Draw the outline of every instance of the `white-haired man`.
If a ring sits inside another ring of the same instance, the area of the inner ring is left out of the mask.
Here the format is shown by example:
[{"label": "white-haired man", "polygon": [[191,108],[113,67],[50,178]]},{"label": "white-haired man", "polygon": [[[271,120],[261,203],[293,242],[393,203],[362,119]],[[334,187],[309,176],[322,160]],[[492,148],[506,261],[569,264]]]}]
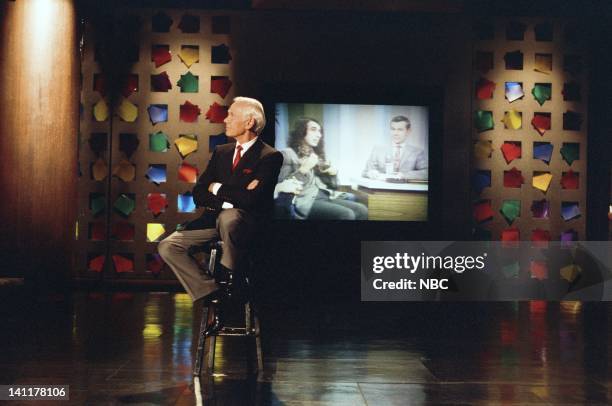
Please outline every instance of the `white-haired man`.
[{"label": "white-haired man", "polygon": [[213,239],[220,238],[224,243],[221,265],[229,270],[235,270],[240,268],[259,223],[272,213],[274,204],[273,194],[283,159],[281,153],[258,138],[266,123],[264,109],[260,102],[252,98],[236,97],[230,107],[225,122],[227,136],[237,142],[218,146],[214,151],[206,169],[199,179],[193,190],[193,195],[196,206],[205,208],[202,216],[184,226],[183,230],[175,232],[159,243],[158,249],[159,253],[175,274],[194,302],[215,293],[219,288],[213,279],[204,274],[189,254],[190,247],[200,245]]}]

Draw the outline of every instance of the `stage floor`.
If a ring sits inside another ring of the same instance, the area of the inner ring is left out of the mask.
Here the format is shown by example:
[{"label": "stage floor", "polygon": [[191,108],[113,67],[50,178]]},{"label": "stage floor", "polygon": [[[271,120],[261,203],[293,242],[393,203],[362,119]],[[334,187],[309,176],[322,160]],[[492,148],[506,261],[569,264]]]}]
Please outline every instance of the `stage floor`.
[{"label": "stage floor", "polygon": [[[609,365],[612,354],[612,309],[607,303],[547,302],[495,303],[357,303],[350,304],[294,306],[288,305],[266,305],[261,308],[264,348],[265,372],[258,377],[246,373],[246,347],[242,338],[219,338],[217,343],[216,376],[204,382],[205,405],[445,405],[612,404],[612,375]],[[69,301],[47,300],[34,302],[17,294],[3,295],[0,332],[0,384],[70,384],[70,402],[38,402],[30,404],[139,405],[195,405],[191,371],[201,309],[194,309],[186,293],[98,293],[76,292]]]}]

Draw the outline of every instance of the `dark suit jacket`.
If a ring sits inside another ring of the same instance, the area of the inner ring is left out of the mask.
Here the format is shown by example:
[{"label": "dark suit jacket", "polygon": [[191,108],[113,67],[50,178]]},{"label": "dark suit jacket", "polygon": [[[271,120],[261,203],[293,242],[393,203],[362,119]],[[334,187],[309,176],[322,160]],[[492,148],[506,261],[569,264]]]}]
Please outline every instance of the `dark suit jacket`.
[{"label": "dark suit jacket", "polygon": [[[259,139],[243,155],[234,171],[232,173],[232,165],[235,143],[226,144],[216,147],[206,169],[199,179],[193,190],[193,195],[196,206],[205,208],[203,215],[199,218],[187,224],[184,228],[189,230],[215,227],[217,214],[221,211],[223,202],[230,202],[235,208],[244,210],[258,220],[264,219],[271,215],[274,203],[273,194],[283,160],[282,154]],[[214,182],[218,182],[222,184],[216,196],[208,191],[209,185]],[[247,190],[247,185],[256,178],[260,182],[254,190]]]}]

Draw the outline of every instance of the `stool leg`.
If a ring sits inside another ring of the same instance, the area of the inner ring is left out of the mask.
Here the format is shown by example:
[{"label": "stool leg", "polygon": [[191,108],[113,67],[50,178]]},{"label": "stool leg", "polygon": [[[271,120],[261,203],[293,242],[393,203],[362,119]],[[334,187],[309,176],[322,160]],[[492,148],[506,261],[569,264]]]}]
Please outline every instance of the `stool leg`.
[{"label": "stool leg", "polygon": [[201,375],[202,363],[204,354],[205,342],[206,337],[205,337],[204,333],[206,329],[208,316],[209,312],[207,306],[203,306],[199,333],[198,344],[195,359],[195,365],[193,375],[198,377]]},{"label": "stool leg", "polygon": [[249,373],[253,372],[253,359],[252,346],[251,338],[254,337],[252,329],[252,314],[251,309],[250,302],[247,301],[244,305],[244,316],[245,320],[244,324],[245,328],[245,334],[246,338],[245,342],[247,358],[247,367]]},{"label": "stool leg", "polygon": [[218,249],[214,248],[210,251],[210,256],[208,269],[211,276],[214,277],[215,270],[216,264],[217,250]]},{"label": "stool leg", "polygon": [[259,319],[256,313],[253,313],[254,320],[255,334],[255,339],[257,358],[257,367],[259,373],[263,373],[264,369],[263,364],[263,356],[261,342],[261,335],[260,324]]},{"label": "stool leg", "polygon": [[208,352],[207,350],[207,368],[206,366],[207,373],[212,374],[214,373],[214,365],[215,353],[216,341],[216,337],[215,335],[207,337]]}]

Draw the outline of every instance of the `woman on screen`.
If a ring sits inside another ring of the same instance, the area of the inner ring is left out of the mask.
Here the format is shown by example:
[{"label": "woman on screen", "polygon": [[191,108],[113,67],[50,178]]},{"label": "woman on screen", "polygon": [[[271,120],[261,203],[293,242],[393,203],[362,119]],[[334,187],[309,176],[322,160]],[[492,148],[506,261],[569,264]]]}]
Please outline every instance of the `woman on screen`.
[{"label": "woman on screen", "polygon": [[324,134],[322,126],[317,120],[307,117],[303,117],[296,120],[294,128],[290,133],[288,141],[289,148],[282,150],[284,160],[279,177],[279,182],[276,186],[275,193],[277,217],[297,219],[361,220],[367,220],[368,216],[367,206],[354,201],[354,194],[337,191],[337,171],[326,158],[324,148]]}]

